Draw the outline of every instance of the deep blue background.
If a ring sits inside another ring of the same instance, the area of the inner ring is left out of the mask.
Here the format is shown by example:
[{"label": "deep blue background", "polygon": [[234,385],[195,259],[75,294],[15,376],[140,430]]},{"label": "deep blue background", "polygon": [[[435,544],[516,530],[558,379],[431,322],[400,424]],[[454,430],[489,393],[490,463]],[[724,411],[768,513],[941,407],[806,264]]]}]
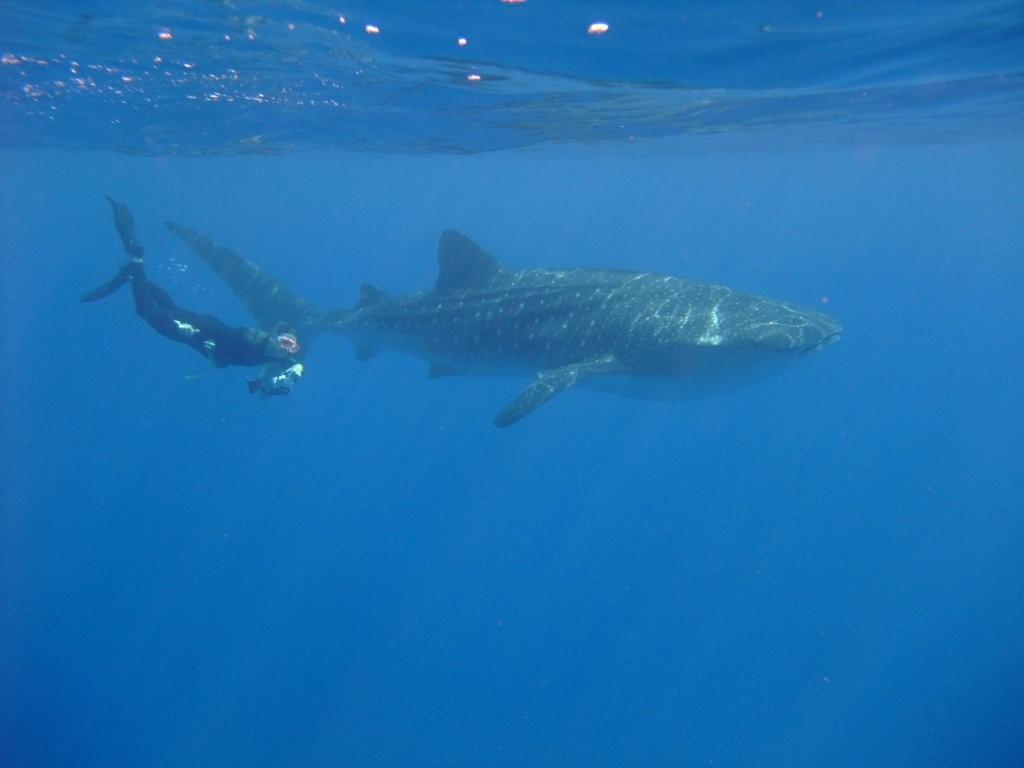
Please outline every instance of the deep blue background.
[{"label": "deep blue background", "polygon": [[[1024,536],[1022,476],[1022,145],[985,143],[943,147],[692,154],[566,149],[455,158],[333,154],[226,160],[145,160],[98,153],[7,153],[1,156],[2,328],[0,763],[7,765],[1021,765],[1024,760]],[[843,341],[782,376],[739,394],[685,404],[650,403],[573,390],[508,431],[490,422],[524,382],[457,378],[428,381],[421,363],[390,354],[361,365],[343,339],[325,338],[311,348],[307,377],[289,398],[261,402],[246,395],[244,370],[206,371],[202,358],[157,336],[133,315],[126,290],[98,305],[79,305],[77,295],[110,275],[122,259],[103,193],[131,203],[154,275],[185,305],[248,323],[244,310],[160,223],[167,218],[190,224],[272,269],[320,304],[351,306],[363,280],[400,292],[431,285],[439,230],[460,227],[511,266],[601,265],[688,275],[814,306],[824,295],[846,329]]]}]

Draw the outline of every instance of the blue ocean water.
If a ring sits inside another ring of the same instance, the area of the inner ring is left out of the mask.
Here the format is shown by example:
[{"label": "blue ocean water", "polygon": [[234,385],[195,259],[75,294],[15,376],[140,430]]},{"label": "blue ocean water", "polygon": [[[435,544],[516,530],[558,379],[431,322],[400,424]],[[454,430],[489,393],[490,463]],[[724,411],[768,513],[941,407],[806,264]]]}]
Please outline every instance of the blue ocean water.
[{"label": "blue ocean water", "polygon": [[[1024,409],[1020,320],[1024,310],[1024,9],[1019,2],[898,2],[874,9],[836,3],[670,2],[214,3],[181,0],[147,6],[101,1],[0,5],[0,240],[3,246],[0,489],[0,763],[4,766],[481,765],[1024,766]],[[364,281],[400,294],[434,284],[438,233],[459,228],[511,267],[612,267],[685,275],[828,310],[844,323],[844,339],[781,375],[735,394],[666,404],[570,390],[506,431],[491,424],[524,380],[451,377],[428,381],[422,363],[392,352],[361,364],[340,337],[311,344],[305,378],[289,397],[260,400],[246,394],[247,369],[212,370],[198,354],[158,336],[134,315],[127,290],[91,306],[77,300],[124,261],[104,193],[131,205],[153,277],[184,306],[250,324],[245,308],[161,223],[179,220],[260,263],[322,306],[352,306]]]}]

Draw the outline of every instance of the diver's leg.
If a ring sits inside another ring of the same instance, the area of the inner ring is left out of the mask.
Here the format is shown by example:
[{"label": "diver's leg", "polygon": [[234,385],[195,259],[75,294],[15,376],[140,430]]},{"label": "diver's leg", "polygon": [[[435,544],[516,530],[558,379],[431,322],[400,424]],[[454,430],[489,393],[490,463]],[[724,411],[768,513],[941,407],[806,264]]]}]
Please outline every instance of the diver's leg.
[{"label": "diver's leg", "polygon": [[[136,313],[160,334],[168,338],[194,346],[194,337],[199,333],[196,325],[191,321],[198,316],[176,306],[167,291],[146,277],[144,266],[144,248],[137,242],[133,215],[127,206],[107,196],[114,215],[114,223],[129,261],[112,280],[83,297],[83,301],[99,299],[112,292],[125,282],[131,281]],[[201,344],[197,349],[203,351]]]},{"label": "diver's leg", "polygon": [[[136,263],[129,266],[136,313],[160,334],[168,338],[194,346],[193,342],[201,330],[195,321],[200,316],[176,306],[167,291],[146,277],[141,263]],[[201,351],[202,347],[195,347]]]},{"label": "diver's leg", "polygon": [[217,366],[234,365],[248,366],[261,364],[272,358],[267,351],[269,333],[256,329],[231,327],[212,315],[197,313],[177,306],[165,290],[147,278],[141,264],[133,265],[132,286],[137,314],[159,333],[168,338],[187,345],[213,360]]}]

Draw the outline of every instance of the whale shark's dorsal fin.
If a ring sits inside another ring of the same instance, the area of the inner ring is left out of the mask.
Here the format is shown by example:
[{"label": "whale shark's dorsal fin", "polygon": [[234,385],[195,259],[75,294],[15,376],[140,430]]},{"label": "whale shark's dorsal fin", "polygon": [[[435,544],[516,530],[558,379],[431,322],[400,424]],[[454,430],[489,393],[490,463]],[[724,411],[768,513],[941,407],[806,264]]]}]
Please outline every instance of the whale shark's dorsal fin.
[{"label": "whale shark's dorsal fin", "polygon": [[360,297],[356,305],[357,309],[369,307],[376,305],[385,298],[385,294],[383,290],[371,284],[365,283],[360,286]]},{"label": "whale shark's dorsal fin", "polygon": [[463,290],[483,286],[503,270],[496,259],[468,237],[454,230],[445,230],[440,237],[438,253],[439,272],[436,284],[436,290]]}]

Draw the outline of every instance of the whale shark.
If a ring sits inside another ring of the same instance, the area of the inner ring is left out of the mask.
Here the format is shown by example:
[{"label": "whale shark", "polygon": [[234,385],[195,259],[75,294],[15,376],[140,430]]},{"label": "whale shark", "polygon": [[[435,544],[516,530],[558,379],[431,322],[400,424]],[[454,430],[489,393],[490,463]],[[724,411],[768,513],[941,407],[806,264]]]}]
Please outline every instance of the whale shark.
[{"label": "whale shark", "polygon": [[384,349],[398,350],[426,361],[429,376],[532,376],[532,382],[495,417],[495,426],[507,428],[557,395],[578,386],[635,397],[665,399],[701,397],[731,391],[756,382],[837,341],[842,331],[839,322],[823,312],[701,281],[652,273],[601,269],[509,269],[466,235],[447,229],[439,238],[437,283],[429,290],[393,296],[370,284],[363,284],[357,304],[351,309],[323,309],[304,298],[259,266],[187,227],[169,223],[165,225],[207,263],[266,328],[283,321],[295,327],[307,346],[310,338],[326,333],[344,335],[354,344],[359,360],[368,360]]}]

